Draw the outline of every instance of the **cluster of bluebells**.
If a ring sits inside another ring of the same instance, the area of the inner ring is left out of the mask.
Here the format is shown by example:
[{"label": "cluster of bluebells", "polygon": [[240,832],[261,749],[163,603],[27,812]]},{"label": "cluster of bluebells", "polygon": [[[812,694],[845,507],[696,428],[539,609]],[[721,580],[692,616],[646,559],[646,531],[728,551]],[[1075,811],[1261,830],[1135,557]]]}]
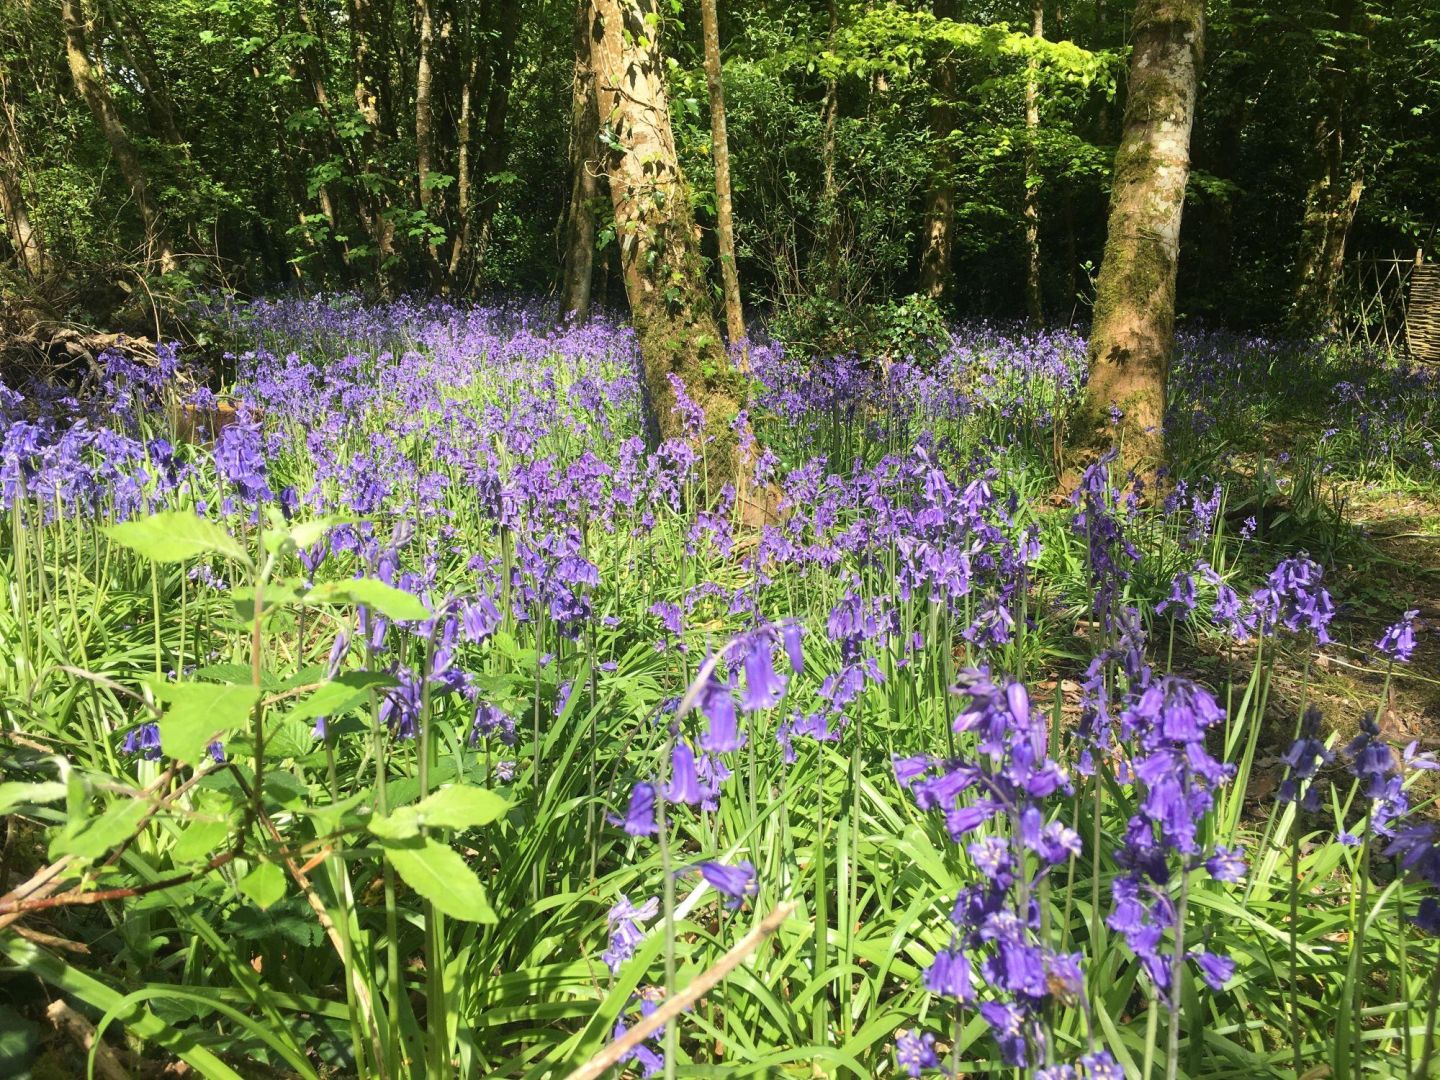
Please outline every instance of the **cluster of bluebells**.
[{"label": "cluster of bluebells", "polygon": [[[1046,798],[1072,789],[1064,770],[1047,755],[1047,722],[1032,709],[1026,688],[1020,683],[996,684],[983,670],[964,672],[959,689],[970,699],[953,724],[956,734],[974,736],[974,753],[953,760],[922,756],[894,758],[895,774],[920,809],[939,814],[952,841],[964,844],[978,879],[961,890],[950,913],[950,943],[938,950],[923,979],[929,991],[978,1008],[1008,1065],[1026,1067],[1044,1060],[1049,1039],[1045,1021],[1052,1003],[1082,1001],[1085,989],[1081,955],[1055,950],[1044,938],[1036,891],[1043,877],[1081,851],[1080,836],[1058,820],[1046,821]],[[905,1032],[897,1043],[897,1061],[913,1076],[936,1064],[932,1038]],[[1103,1071],[1110,1059],[1103,1053],[1093,1059]]]},{"label": "cluster of bluebells", "polygon": [[[1112,909],[1106,925],[1123,935],[1159,994],[1173,1004],[1178,985],[1175,954],[1164,934],[1183,935],[1175,895],[1187,889],[1189,875],[1202,869],[1219,882],[1241,881],[1246,869],[1238,851],[1202,843],[1202,823],[1214,808],[1215,794],[1233,775],[1234,767],[1217,762],[1205,749],[1206,733],[1225,716],[1209,690],[1180,676],[1164,675],[1135,694],[1119,720],[1119,737],[1130,749],[1130,759],[1120,777],[1132,782],[1138,799],[1115,858],[1122,871],[1112,880]],[[1196,947],[1186,954],[1213,988],[1220,990],[1234,972],[1233,960]]]}]

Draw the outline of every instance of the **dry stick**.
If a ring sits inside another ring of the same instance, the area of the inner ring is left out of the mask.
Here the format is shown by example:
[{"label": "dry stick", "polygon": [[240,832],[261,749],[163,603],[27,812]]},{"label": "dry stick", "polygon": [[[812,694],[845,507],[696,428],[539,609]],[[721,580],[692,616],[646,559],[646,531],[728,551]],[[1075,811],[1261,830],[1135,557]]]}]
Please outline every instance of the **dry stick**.
[{"label": "dry stick", "polygon": [[7,915],[16,912],[26,912],[64,906],[92,904],[131,898],[174,887],[191,881],[232,861],[236,852],[230,851],[216,856],[200,868],[166,879],[137,886],[91,891],[75,891],[32,899],[0,900],[0,914]]},{"label": "dry stick", "polygon": [[122,1065],[112,1049],[102,1040],[98,1039],[94,1027],[89,1020],[74,1011],[65,1001],[57,999],[46,1009],[46,1016],[56,1029],[69,1035],[88,1053],[94,1046],[95,1072],[105,1080],[130,1080],[130,1075]]},{"label": "dry stick", "polygon": [[596,1080],[607,1069],[619,1062],[627,1053],[709,992],[766,939],[775,932],[796,909],[795,902],[785,902],[778,906],[715,964],[696,978],[684,989],[662,1003],[658,1008],[568,1076],[566,1080]]}]

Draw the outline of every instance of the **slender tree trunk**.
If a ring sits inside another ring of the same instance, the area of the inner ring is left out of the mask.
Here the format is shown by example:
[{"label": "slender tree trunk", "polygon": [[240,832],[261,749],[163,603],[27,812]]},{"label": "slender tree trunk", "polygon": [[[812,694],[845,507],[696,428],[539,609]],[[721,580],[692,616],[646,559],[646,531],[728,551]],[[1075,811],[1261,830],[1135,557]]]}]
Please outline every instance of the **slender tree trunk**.
[{"label": "slender tree trunk", "polygon": [[502,192],[498,180],[508,156],[509,136],[507,121],[514,69],[513,49],[521,15],[517,0],[497,0],[490,23],[493,48],[489,61],[484,131],[479,164],[479,174],[485,187],[476,210],[475,235],[476,261],[483,270],[487,260],[493,219],[498,209]]},{"label": "slender tree trunk", "polygon": [[[434,20],[429,0],[417,0],[418,31],[415,100],[415,123],[417,186],[419,207],[427,217],[431,215],[433,196],[430,180],[433,162],[433,115],[432,98],[434,79],[432,64],[432,50],[434,34]],[[438,287],[443,276],[437,243],[426,244],[428,266],[433,284]]]},{"label": "slender tree trunk", "polygon": [[163,272],[173,271],[176,265],[173,251],[162,224],[159,211],[151,196],[141,162],[115,107],[107,86],[96,74],[87,43],[86,26],[79,0],[61,0],[61,15],[65,31],[67,61],[74,84],[107,141],[121,173],[128,185],[141,218],[147,245],[147,259],[154,260]]},{"label": "slender tree trunk", "polygon": [[607,167],[626,291],[641,349],[645,385],[655,427],[663,438],[694,438],[679,411],[672,376],[703,412],[703,431],[698,435],[707,500],[714,502],[725,486],[740,481],[735,423],[742,401],[739,376],[731,369],[707,296],[687,188],[678,163],[664,81],[664,65],[659,46],[656,0],[594,0],[591,36],[599,114],[616,140],[607,153]]},{"label": "slender tree trunk", "polygon": [[[1032,327],[1039,327],[1044,322],[1039,210],[1040,179],[1035,145],[1040,129],[1038,69],[1038,60],[1033,57],[1028,61],[1025,98],[1026,150],[1024,160],[1025,177],[1023,213],[1026,257],[1026,296],[1028,321]],[[1031,36],[1039,41],[1044,39],[1044,0],[1031,0]]]},{"label": "slender tree trunk", "polygon": [[565,238],[562,262],[561,310],[578,322],[589,318],[594,268],[596,225],[595,203],[599,188],[598,116],[589,31],[588,0],[579,0],[576,12],[575,41],[575,65],[572,99],[570,156],[572,181],[565,226]]},{"label": "slender tree trunk", "polygon": [[1071,433],[1072,442],[1093,449],[1119,442],[1124,466],[1138,468],[1155,467],[1164,462],[1164,416],[1168,371],[1174,347],[1174,299],[1181,219],[1189,167],[1189,149],[1203,49],[1204,0],[1137,0],[1123,130],[1115,161],[1106,244],[1098,282],[1089,351],[1089,382],[1086,402]]},{"label": "slender tree trunk", "polygon": [[[0,213],[4,216],[19,265],[23,273],[33,281],[45,276],[47,266],[46,254],[42,236],[30,220],[26,203],[20,185],[20,172],[11,146],[0,144]],[[9,132],[0,132],[1,137]]]},{"label": "slender tree trunk", "polygon": [[1340,41],[1335,55],[1325,57],[1320,75],[1321,110],[1314,123],[1313,153],[1303,212],[1295,282],[1289,318],[1292,326],[1303,332],[1323,333],[1335,330],[1338,324],[1337,291],[1343,267],[1346,239],[1364,187],[1363,176],[1353,162],[1350,144],[1353,125],[1348,106],[1353,92],[1354,72],[1360,66],[1348,41],[1355,24],[1355,0],[1340,0],[1330,12],[1335,37]]},{"label": "slender tree trunk", "polygon": [[4,217],[21,271],[33,281],[44,277],[50,266],[42,234],[30,219],[22,182],[27,174],[14,107],[8,93],[9,88],[4,72],[0,69],[0,214]]},{"label": "slender tree trunk", "polygon": [[473,129],[472,96],[476,72],[476,59],[473,53],[467,65],[460,93],[460,112],[457,124],[457,174],[455,211],[456,221],[447,271],[450,288],[458,288],[462,263],[469,251],[471,206],[471,172],[470,151]]},{"label": "slender tree trunk", "polygon": [[[822,110],[822,138],[821,155],[822,173],[820,225],[824,233],[820,246],[823,260],[823,280],[828,298],[838,301],[841,295],[840,251],[841,243],[841,218],[836,177],[836,145],[839,107],[838,78],[833,75],[827,79]],[[833,45],[838,28],[838,6],[836,0],[829,0],[829,41]]]},{"label": "slender tree trunk", "polygon": [[383,64],[376,50],[375,15],[371,0],[349,0],[351,55],[354,77],[354,98],[357,110],[366,127],[362,141],[365,160],[361,164],[365,177],[363,221],[374,245],[377,280],[384,281],[388,266],[395,254],[394,223],[389,214],[389,201],[381,186],[383,182],[379,174],[379,154],[383,134],[380,91],[385,76]]},{"label": "slender tree trunk", "polygon": [[124,0],[118,0],[107,8],[124,52],[145,94],[146,105],[156,131],[167,143],[178,148],[188,157],[189,149],[176,121],[176,110],[165,79],[161,71],[152,45],[137,15]]},{"label": "slender tree trunk", "polygon": [[[950,287],[953,244],[954,214],[954,153],[950,139],[955,126],[954,92],[955,66],[952,57],[946,56],[937,60],[931,77],[931,98],[928,114],[930,132],[937,145],[925,198],[923,236],[918,287],[921,294],[937,301],[945,297]],[[935,0],[934,13],[937,18],[950,19],[955,15],[955,0]]]},{"label": "slender tree trunk", "polygon": [[712,152],[715,174],[716,210],[716,232],[721,266],[727,333],[732,347],[745,341],[746,333],[735,254],[735,250],[728,139],[724,100],[718,24],[717,0],[701,0],[706,77],[710,103]]},{"label": "slender tree trunk", "polygon": [[[299,50],[299,67],[297,80],[325,123],[329,152],[337,158],[345,160],[353,175],[360,167],[349,152],[339,134],[327,90],[327,69],[323,41],[302,0],[292,0],[297,25],[321,45],[306,43]],[[341,220],[336,198],[327,184],[315,184],[315,197],[326,220],[341,268],[348,268],[352,262],[349,229],[358,228],[370,233],[371,225],[362,202],[352,185],[339,185],[339,194],[349,215],[349,222]],[[277,114],[276,121],[282,147],[286,144],[284,124]],[[281,0],[276,0],[275,15],[278,25],[284,25]],[[300,201],[302,221],[304,201]]]}]

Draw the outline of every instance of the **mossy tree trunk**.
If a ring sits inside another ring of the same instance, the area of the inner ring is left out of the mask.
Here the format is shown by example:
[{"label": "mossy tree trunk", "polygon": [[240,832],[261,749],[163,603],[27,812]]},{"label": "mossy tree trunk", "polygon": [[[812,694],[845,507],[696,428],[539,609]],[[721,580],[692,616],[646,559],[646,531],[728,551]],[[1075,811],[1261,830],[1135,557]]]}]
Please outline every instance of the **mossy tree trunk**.
[{"label": "mossy tree trunk", "polygon": [[1072,448],[1092,451],[1120,444],[1124,467],[1151,469],[1165,461],[1164,422],[1167,377],[1174,348],[1174,302],[1181,219],[1189,170],[1189,150],[1203,50],[1204,0],[1137,0],[1122,138],[1116,153],[1106,243],[1097,288],[1089,350],[1089,384],[1086,399],[1069,433]]},{"label": "mossy tree trunk", "polygon": [[687,186],[679,168],[665,88],[663,59],[657,38],[662,19],[655,0],[593,0],[590,28],[599,117],[605,135],[605,158],[626,291],[640,344],[648,402],[656,429],[662,438],[692,437],[676,407],[677,397],[671,381],[673,375],[704,413],[700,447],[704,461],[705,498],[713,503],[726,485],[739,481],[735,420],[742,403],[742,382],[729,362],[709,301]]},{"label": "mossy tree trunk", "polygon": [[571,189],[564,227],[564,243],[561,271],[561,311],[579,322],[588,319],[591,303],[596,235],[596,200],[599,192],[598,121],[594,75],[590,52],[589,19],[589,0],[578,0],[576,15],[574,83],[572,89],[571,144]]},{"label": "mossy tree trunk", "polygon": [[[928,120],[931,138],[936,142],[936,151],[925,194],[923,237],[917,291],[933,300],[942,300],[950,287],[954,223],[954,152],[950,139],[955,127],[955,110],[953,105],[955,66],[952,57],[944,56],[936,60],[931,77],[931,97]],[[933,8],[936,18],[951,19],[956,13],[955,0],[936,0]]]}]

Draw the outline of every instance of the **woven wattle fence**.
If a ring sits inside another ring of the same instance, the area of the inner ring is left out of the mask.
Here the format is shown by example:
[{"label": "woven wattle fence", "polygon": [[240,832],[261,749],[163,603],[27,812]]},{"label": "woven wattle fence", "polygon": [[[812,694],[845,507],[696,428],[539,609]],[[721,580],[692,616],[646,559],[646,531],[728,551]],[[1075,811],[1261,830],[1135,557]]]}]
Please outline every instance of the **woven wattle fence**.
[{"label": "woven wattle fence", "polygon": [[1440,263],[1417,264],[1410,273],[1408,304],[1406,308],[1406,336],[1410,355],[1415,360],[1428,363],[1440,363]]}]

